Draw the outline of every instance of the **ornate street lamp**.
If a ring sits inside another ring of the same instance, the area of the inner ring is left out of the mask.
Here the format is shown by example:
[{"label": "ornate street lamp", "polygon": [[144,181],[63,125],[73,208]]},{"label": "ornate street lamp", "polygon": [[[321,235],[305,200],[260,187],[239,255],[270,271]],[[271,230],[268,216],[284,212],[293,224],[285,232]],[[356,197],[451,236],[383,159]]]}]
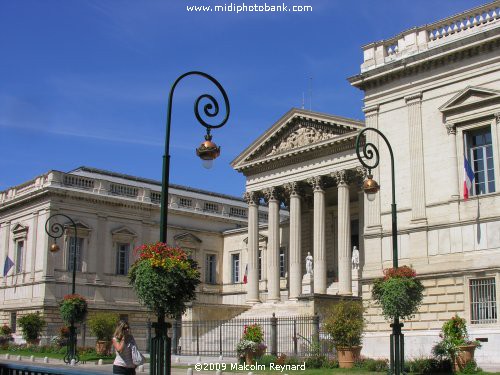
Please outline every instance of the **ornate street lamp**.
[{"label": "ornate street lamp", "polygon": [[[60,248],[57,244],[56,240],[64,235],[64,228],[62,224],[55,222],[51,225],[48,224],[52,218],[59,216],[63,217],[69,221],[73,227],[74,234],[73,239],[73,247],[72,278],[72,290],[71,294],[75,294],[76,269],[77,249],[77,227],[74,221],[68,216],[64,214],[54,214],[47,219],[45,225],[45,231],[54,241],[49,250],[54,254],[58,252]],[[72,319],[70,326],[70,335],[66,353],[64,357],[64,362],[68,364],[74,360],[77,364],[79,361],[79,357],[77,353],[77,341],[76,328]],[[71,252],[71,244],[69,248]]]},{"label": "ornate street lamp", "polygon": [[[392,257],[393,263],[393,268],[398,268],[397,222],[397,216],[395,192],[395,173],[393,152],[390,144],[384,134],[377,129],[373,128],[364,128],[358,135],[356,141],[356,152],[358,159],[362,165],[368,169],[368,176],[363,185],[363,188],[369,201],[373,201],[380,187],[373,177],[371,170],[375,168],[379,165],[380,158],[378,149],[374,144],[366,140],[362,149],[362,156],[360,153],[361,140],[365,132],[372,131],[378,134],[385,142],[389,150],[391,163],[392,191],[392,202],[391,206],[392,218],[392,245],[393,253]],[[399,322],[399,317],[395,317],[391,325],[392,329],[392,333],[390,337],[390,373],[396,375],[401,375],[404,371],[404,336],[401,330],[404,324]]]},{"label": "ornate street lamp", "polygon": [[[206,78],[216,85],[223,97],[226,111],[225,116],[219,124],[212,125],[206,122],[200,115],[199,107],[202,100],[209,101],[203,107],[203,115],[209,118],[215,118],[219,113],[219,104],[213,95],[207,94],[203,94],[196,99],[194,106],[194,113],[199,123],[206,128],[205,140],[201,144],[196,150],[196,154],[202,159],[204,168],[209,168],[213,165],[213,160],[220,155],[220,147],[215,144],[212,140],[211,130],[225,125],[229,117],[230,111],[229,101],[226,92],[219,82],[211,76],[205,73],[197,71],[190,71],[179,76],[175,81],[171,87],[168,100],[166,130],[165,151],[163,158],[162,185],[160,220],[160,241],[166,244],[167,238],[168,194],[169,186],[170,158],[170,136],[172,105],[174,91],[178,83],[184,78],[191,75],[196,75]],[[150,374],[155,375],[161,375],[170,374],[171,358],[171,338],[166,334],[171,325],[166,323],[164,313],[159,313],[157,317],[158,321],[152,325],[155,329],[156,336],[151,340],[151,357]],[[173,329],[174,353],[176,353],[177,330]]]}]

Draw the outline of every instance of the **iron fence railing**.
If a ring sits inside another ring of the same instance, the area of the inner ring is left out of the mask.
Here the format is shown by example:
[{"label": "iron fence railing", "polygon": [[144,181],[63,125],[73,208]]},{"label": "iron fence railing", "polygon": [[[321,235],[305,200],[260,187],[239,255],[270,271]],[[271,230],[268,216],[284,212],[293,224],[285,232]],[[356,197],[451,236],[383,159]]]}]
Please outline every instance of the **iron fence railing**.
[{"label": "iron fence railing", "polygon": [[173,347],[173,351],[180,355],[227,356],[236,356],[236,347],[242,336],[245,325],[257,324],[261,326],[264,334],[264,342],[267,346],[266,353],[277,355],[282,353],[288,356],[309,356],[319,354],[326,354],[329,346],[327,337],[321,333],[319,316],[273,317],[267,318],[259,318],[205,321],[189,321],[177,322],[173,325],[179,338],[177,348]]}]

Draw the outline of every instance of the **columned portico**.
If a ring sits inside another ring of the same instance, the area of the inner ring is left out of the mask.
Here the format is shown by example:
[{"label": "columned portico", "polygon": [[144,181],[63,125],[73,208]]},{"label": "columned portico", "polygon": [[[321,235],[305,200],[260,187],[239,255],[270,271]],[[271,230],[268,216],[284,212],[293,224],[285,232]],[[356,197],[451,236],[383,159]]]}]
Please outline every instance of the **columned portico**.
[{"label": "columned portico", "polygon": [[248,276],[247,297],[246,302],[252,304],[260,302],[259,295],[258,259],[259,234],[258,231],[258,204],[259,196],[257,192],[246,192],[244,197],[248,204]]},{"label": "columned portico", "polygon": [[267,300],[271,302],[280,301],[280,266],[279,261],[280,239],[280,223],[279,210],[280,202],[277,195],[277,187],[265,188],[263,192],[268,203],[269,214],[268,219],[268,253],[267,257],[268,291],[268,295]]}]

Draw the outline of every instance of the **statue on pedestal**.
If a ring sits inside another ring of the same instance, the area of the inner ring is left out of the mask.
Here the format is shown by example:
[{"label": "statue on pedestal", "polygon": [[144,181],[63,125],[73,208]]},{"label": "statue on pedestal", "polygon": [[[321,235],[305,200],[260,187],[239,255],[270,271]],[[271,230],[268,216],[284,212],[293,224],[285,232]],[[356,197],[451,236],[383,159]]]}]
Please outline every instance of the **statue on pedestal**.
[{"label": "statue on pedestal", "polygon": [[306,274],[313,275],[313,257],[309,251],[308,254],[305,259],[306,263]]},{"label": "statue on pedestal", "polygon": [[352,268],[355,269],[359,269],[359,251],[356,246],[354,246],[352,252]]}]

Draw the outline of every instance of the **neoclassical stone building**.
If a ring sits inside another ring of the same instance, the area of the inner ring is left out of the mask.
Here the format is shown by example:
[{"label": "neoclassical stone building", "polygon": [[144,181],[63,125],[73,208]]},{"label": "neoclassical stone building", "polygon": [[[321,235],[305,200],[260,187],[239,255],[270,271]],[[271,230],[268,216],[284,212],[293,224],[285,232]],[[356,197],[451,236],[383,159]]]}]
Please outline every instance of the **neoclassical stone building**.
[{"label": "neoclassical stone building", "polygon": [[[366,306],[367,330],[364,340],[363,354],[374,357],[389,357],[389,324],[371,300],[371,285],[392,262],[391,225],[391,170],[386,146],[370,133],[368,140],[380,146],[381,163],[373,173],[382,188],[374,201],[368,201],[360,188],[366,175],[355,154],[355,139],[363,127],[373,127],[385,133],[395,154],[399,263],[414,266],[425,286],[424,303],[413,320],[404,323],[407,356],[428,356],[444,321],[457,313],[468,320],[471,337],[483,339],[483,348],[475,354],[480,365],[499,362],[496,348],[500,347],[500,324],[498,317],[500,270],[500,196],[497,189],[500,178],[500,1],[496,1],[434,23],[410,29],[394,37],[364,46],[361,71],[348,79],[353,87],[364,91],[364,121],[292,108],[232,161],[232,167],[246,176],[245,200],[179,186],[171,186],[169,241],[189,249],[202,267],[202,281],[197,300],[182,319],[197,320],[290,315],[321,313],[324,306],[342,297],[361,298]],[[18,311],[42,309],[53,316],[57,301],[68,289],[67,254],[52,259],[46,251],[49,243],[42,226],[49,214],[61,212],[76,218],[83,237],[76,289],[90,298],[94,307],[125,312],[142,322],[148,316],[139,306],[117,264],[124,249],[158,238],[159,184],[154,181],[81,167],[69,173],[51,172],[0,194],[0,254],[22,261],[2,280],[0,318],[9,323]],[[464,160],[471,164],[474,176],[468,199],[464,199]],[[313,273],[306,273],[306,256],[313,256]],[[359,249],[359,262],[352,262],[353,248]],[[190,341],[183,337],[180,344],[188,345]]]}]

